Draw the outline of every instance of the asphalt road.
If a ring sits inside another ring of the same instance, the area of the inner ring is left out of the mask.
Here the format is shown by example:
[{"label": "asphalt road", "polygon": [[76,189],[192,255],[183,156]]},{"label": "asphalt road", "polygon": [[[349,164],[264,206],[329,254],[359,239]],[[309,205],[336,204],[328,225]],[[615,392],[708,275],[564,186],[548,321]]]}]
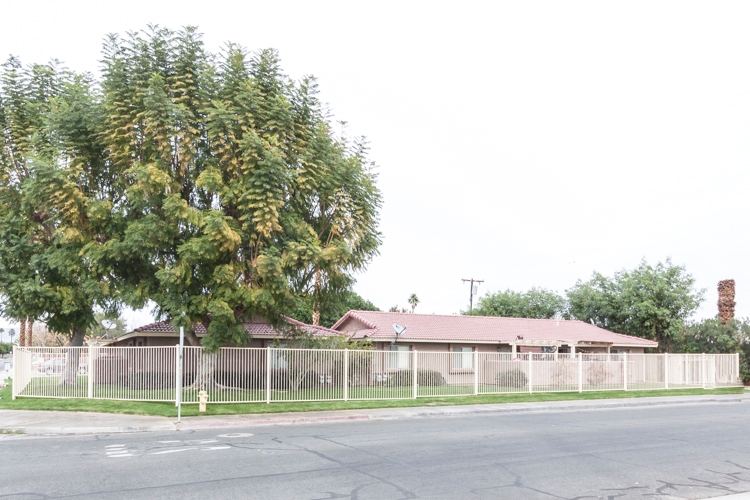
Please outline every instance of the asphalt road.
[{"label": "asphalt road", "polygon": [[424,498],[469,499],[705,498],[750,490],[750,405],[741,402],[618,409],[346,423],[204,431],[68,437],[0,436],[0,500],[50,498],[121,499],[167,498],[182,499],[378,499]]}]

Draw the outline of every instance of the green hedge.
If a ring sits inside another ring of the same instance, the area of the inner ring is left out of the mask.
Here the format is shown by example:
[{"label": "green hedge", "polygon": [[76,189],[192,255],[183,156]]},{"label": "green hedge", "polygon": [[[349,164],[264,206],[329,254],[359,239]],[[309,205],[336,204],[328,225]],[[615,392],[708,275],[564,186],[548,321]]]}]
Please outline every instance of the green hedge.
[{"label": "green hedge", "polygon": [[[419,386],[437,386],[446,385],[446,381],[440,372],[435,370],[423,370],[417,369],[417,382]],[[413,386],[413,370],[407,369],[405,370],[399,370],[395,372],[388,373],[387,386]]]},{"label": "green hedge", "polygon": [[524,388],[528,386],[528,378],[525,372],[520,369],[513,369],[501,372],[496,374],[495,380],[495,384],[503,387]]}]

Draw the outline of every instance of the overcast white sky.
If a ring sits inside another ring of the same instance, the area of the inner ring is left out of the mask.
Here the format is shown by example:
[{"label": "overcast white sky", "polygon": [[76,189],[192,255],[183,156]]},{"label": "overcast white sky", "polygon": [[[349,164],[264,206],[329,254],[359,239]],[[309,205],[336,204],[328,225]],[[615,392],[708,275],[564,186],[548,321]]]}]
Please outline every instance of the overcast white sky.
[{"label": "overcast white sky", "polygon": [[[216,52],[226,40],[251,48],[279,48],[285,71],[294,78],[313,73],[337,119],[348,121],[350,133],[368,136],[384,198],[381,254],[359,278],[355,290],[383,309],[405,303],[412,291],[421,299],[417,313],[456,313],[468,306],[468,288],[460,278],[485,279],[480,292],[539,286],[562,292],[596,270],[606,274],[637,266],[643,256],[652,263],[669,257],[686,267],[708,293],[697,318],[716,314],[716,283],[731,277],[737,281],[737,316],[750,316],[750,276],[747,233],[750,148],[750,2],[631,1],[623,2],[374,2],[126,1],[5,2],[0,40],[0,56],[18,55],[26,62],[45,62],[55,56],[74,70],[96,72],[103,35],[141,29],[151,22],[172,28],[199,25],[209,49]],[[130,327],[150,321],[147,312],[129,314]]]}]

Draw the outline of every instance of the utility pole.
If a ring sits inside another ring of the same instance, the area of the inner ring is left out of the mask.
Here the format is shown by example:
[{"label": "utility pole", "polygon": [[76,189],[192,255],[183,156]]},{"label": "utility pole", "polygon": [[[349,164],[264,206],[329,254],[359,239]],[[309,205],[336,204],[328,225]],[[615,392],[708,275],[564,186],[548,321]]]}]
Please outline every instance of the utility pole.
[{"label": "utility pole", "polygon": [[463,282],[469,282],[471,283],[470,290],[470,312],[473,308],[474,285],[476,282],[477,284],[482,283],[483,283],[484,280],[479,280],[471,278],[469,279],[462,279]]}]

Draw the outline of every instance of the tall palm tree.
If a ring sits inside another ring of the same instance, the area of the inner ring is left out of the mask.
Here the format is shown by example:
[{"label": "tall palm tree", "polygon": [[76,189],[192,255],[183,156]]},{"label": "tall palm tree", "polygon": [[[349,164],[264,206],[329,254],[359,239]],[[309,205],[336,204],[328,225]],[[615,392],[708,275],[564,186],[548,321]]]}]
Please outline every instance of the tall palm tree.
[{"label": "tall palm tree", "polygon": [[420,303],[419,299],[415,293],[412,293],[408,300],[408,302],[411,306],[411,312],[413,315],[416,306]]}]

